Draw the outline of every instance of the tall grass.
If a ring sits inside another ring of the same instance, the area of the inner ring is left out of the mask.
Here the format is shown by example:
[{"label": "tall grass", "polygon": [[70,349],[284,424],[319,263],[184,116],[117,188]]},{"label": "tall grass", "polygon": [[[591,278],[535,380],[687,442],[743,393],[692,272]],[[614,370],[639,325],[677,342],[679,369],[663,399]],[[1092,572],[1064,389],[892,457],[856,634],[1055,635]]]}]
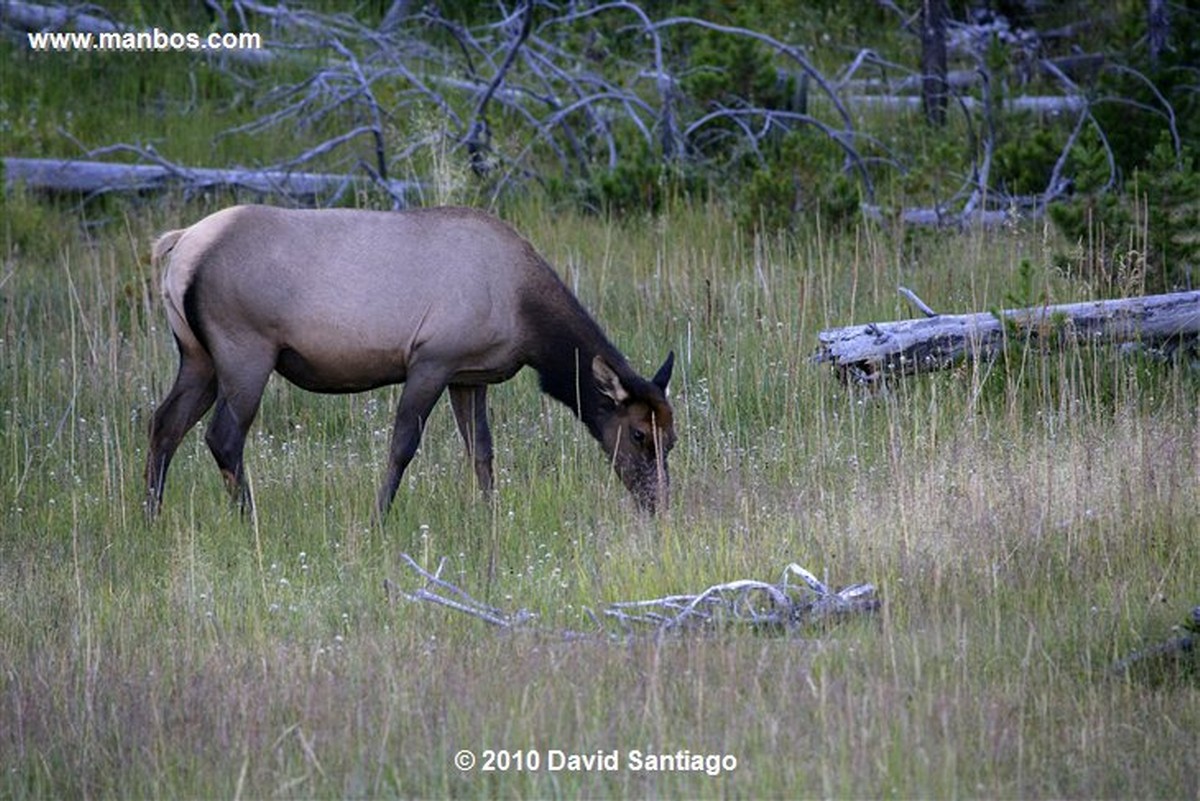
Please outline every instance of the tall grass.
[{"label": "tall grass", "polygon": [[[7,200],[0,285],[0,786],[7,797],[124,796],[538,795],[1195,797],[1200,790],[1200,692],[1187,675],[1148,683],[1110,679],[1105,667],[1182,618],[1200,586],[1200,431],[1195,374],[1086,347],[1045,355],[1016,348],[1005,361],[919,378],[872,395],[846,387],[807,360],[820,327],[908,315],[893,287],[904,282],[941,310],[997,307],[1026,259],[1047,266],[1058,244],[1042,230],[932,237],[865,228],[754,240],[739,233],[719,207],[678,206],[657,217],[615,222],[531,204],[505,212],[561,272],[635,365],[649,373],[670,347],[680,354],[672,389],[681,441],[672,458],[676,503],[658,520],[639,518],[595,445],[566,411],[542,398],[530,373],[492,391],[499,491],[491,503],[478,500],[448,410],[436,412],[383,530],[369,518],[398,390],[330,399],[272,381],[247,451],[258,514],[239,520],[198,434],[186,439],[171,473],[163,519],[149,526],[140,514],[146,419],[172,380],[175,357],[145,253],[155,232],[200,217],[198,205],[122,211],[99,227],[18,197]],[[745,577],[773,578],[792,560],[837,583],[874,581],[886,600],[878,619],[776,638],[733,631],[703,636],[565,639],[555,632],[589,627],[585,609]],[[460,749],[730,753],[739,764],[731,773],[458,771],[451,758]],[[501,635],[478,621],[388,596],[384,581],[413,587],[401,551],[430,566],[448,556],[446,577],[503,608],[538,613],[537,630]],[[1088,286],[1047,269],[1039,277],[1058,301],[1087,297]]]}]

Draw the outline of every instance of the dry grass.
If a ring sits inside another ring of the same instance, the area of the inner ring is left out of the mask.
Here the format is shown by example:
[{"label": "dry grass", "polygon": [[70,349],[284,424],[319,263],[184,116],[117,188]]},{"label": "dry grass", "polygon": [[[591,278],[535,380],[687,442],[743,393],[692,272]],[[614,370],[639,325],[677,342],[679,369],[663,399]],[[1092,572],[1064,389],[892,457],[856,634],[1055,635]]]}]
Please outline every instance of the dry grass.
[{"label": "dry grass", "polygon": [[[273,383],[248,455],[260,516],[248,525],[229,510],[199,436],[187,439],[171,476],[164,519],[147,527],[139,506],[146,417],[173,372],[173,352],[153,300],[144,249],[154,230],[198,216],[195,209],[134,216],[85,240],[66,214],[37,223],[68,232],[50,242],[9,230],[0,277],[0,466],[0,792],[7,796],[870,796],[1195,797],[1200,791],[1200,695],[1193,675],[1121,682],[1104,674],[1113,659],[1167,632],[1200,598],[1200,426],[1196,375],[1096,351],[1049,357],[1017,353],[1010,365],[918,379],[874,398],[853,393],[805,361],[819,327],[908,314],[892,294],[896,282],[915,286],[938,309],[996,305],[1023,257],[1050,263],[1044,232],[910,240],[871,229],[788,241],[743,242],[716,209],[678,209],[662,219],[616,224],[525,208],[516,221],[557,265],[635,364],[650,369],[670,346],[681,353],[674,389],[682,440],[673,461],[678,503],[660,521],[639,520],[593,444],[566,413],[541,401],[528,374],[493,393],[500,493],[492,508],[475,500],[448,412],[436,415],[384,531],[367,525],[396,393],[322,399]],[[501,634],[444,610],[388,601],[383,580],[406,581],[401,550],[428,563],[448,555],[453,580],[499,607],[530,607],[548,630],[586,626],[584,606],[689,591],[734,578],[774,578],[784,563],[797,560],[833,584],[873,581],[887,602],[879,618],[779,638],[735,632],[681,638],[568,641],[545,633]],[[727,752],[739,767],[720,776],[673,772],[459,772],[451,757],[464,750]],[[1047,271],[1046,285],[1060,300],[1087,295],[1087,287]]]}]

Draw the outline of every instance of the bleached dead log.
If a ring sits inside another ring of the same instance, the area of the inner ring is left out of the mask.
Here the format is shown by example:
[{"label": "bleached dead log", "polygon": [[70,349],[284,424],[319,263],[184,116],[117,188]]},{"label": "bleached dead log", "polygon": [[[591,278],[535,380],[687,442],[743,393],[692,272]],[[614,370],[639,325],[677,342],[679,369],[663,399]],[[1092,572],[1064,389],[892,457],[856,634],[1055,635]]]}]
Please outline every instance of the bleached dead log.
[{"label": "bleached dead log", "polygon": [[[853,79],[843,80],[838,83],[839,88],[860,95],[870,95],[875,93],[900,94],[919,91],[923,77],[918,72],[897,77],[893,79],[877,78]],[[952,70],[947,72],[945,79],[948,88],[959,91],[969,89],[980,81],[980,74],[974,70]]]},{"label": "bleached dead log", "polygon": [[873,323],[825,330],[818,333],[819,347],[813,361],[831,363],[840,376],[855,383],[870,384],[889,377],[899,377],[948,368],[967,359],[987,360],[993,358],[1013,337],[1034,339],[1045,343],[1080,342],[1111,343],[1136,342],[1149,346],[1169,346],[1196,342],[1200,335],[1200,290],[1124,299],[1095,301],[971,314],[944,314],[916,319]]},{"label": "bleached dead log", "polygon": [[[1028,96],[1024,95],[1005,99],[1001,103],[1002,110],[1006,112],[1032,112],[1042,114],[1056,114],[1078,113],[1087,107],[1088,100],[1082,96],[1068,95]],[[847,105],[880,108],[893,111],[904,110],[920,110],[922,102],[920,96],[894,95],[851,95],[844,98]],[[957,99],[955,103],[961,103],[964,108],[971,111],[981,110],[981,102],[974,97],[966,96]]]},{"label": "bleached dead log", "polygon": [[880,223],[893,219],[910,226],[945,228],[965,228],[976,227],[992,229],[1011,223],[1014,219],[1013,214],[1006,210],[990,209],[976,209],[968,215],[948,209],[926,208],[909,208],[900,210],[889,216],[879,205],[862,204],[861,209],[865,218]]},{"label": "bleached dead log", "polygon": [[96,7],[80,7],[50,6],[13,0],[6,0],[0,4],[0,22],[25,31],[46,31],[71,30],[95,33],[107,33],[123,31],[125,27],[109,19],[90,12]]},{"label": "bleached dead log", "polygon": [[[31,32],[52,31],[67,31],[96,34],[133,33],[138,29],[96,13],[98,7],[93,5],[63,6],[59,5],[51,6],[19,0],[0,0],[0,23],[21,31]],[[235,61],[253,65],[264,65],[274,60],[274,52],[259,48],[247,49],[197,50],[193,52],[228,61]]]},{"label": "bleached dead log", "polygon": [[[876,78],[850,78],[839,81],[838,85],[842,90],[858,95],[902,95],[919,91],[922,79],[919,71],[894,77]],[[1079,80],[1091,78],[1105,66],[1111,57],[1097,53],[1084,53],[1038,60],[1037,66],[1042,73],[1051,77],[1066,76]],[[949,88],[960,94],[980,83],[984,76],[980,70],[974,69],[949,70],[946,76],[946,82]],[[897,65],[885,64],[889,72],[903,69]],[[872,59],[867,63],[880,63],[877,55],[871,52]]]},{"label": "bleached dead log", "polygon": [[[139,192],[181,187],[192,191],[219,188],[238,189],[264,195],[280,195],[299,202],[332,201],[349,190],[373,184],[365,177],[321,173],[244,169],[187,168],[172,165],[130,164],[62,159],[38,159],[9,157],[1,159],[6,192],[15,184],[23,184],[34,191],[96,195],[112,192]],[[420,189],[415,183],[389,179],[384,185],[395,198],[403,198]]]}]

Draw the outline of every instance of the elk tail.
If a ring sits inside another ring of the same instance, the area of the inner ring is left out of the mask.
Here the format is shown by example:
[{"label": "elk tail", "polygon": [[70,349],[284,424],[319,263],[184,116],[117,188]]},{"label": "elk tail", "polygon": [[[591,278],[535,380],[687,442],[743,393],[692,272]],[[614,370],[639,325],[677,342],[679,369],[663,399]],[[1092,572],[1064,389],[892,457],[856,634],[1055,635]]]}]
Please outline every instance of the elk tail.
[{"label": "elk tail", "polygon": [[174,249],[188,228],[169,231],[161,235],[152,246],[152,265],[160,271],[163,298],[169,324],[182,350],[207,350],[188,319],[185,306],[185,297],[193,278],[194,266],[186,260],[180,263],[171,258]]},{"label": "elk tail", "polygon": [[185,233],[186,229],[178,229],[169,231],[160,236],[155,242],[152,247],[152,252],[151,256],[152,264],[155,268],[163,268],[164,261],[174,248],[181,236]]}]

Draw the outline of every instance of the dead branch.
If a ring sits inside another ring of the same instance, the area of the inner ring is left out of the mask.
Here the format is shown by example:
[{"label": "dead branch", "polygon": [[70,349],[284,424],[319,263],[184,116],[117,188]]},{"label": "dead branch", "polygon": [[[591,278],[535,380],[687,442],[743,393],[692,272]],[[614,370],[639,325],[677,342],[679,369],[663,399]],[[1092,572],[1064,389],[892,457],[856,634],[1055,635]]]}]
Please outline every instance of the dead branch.
[{"label": "dead branch", "polygon": [[468,126],[463,143],[467,148],[471,164],[476,173],[482,175],[488,171],[487,158],[490,149],[490,129],[486,114],[488,103],[504,81],[522,46],[529,37],[532,27],[534,4],[533,0],[524,0],[522,11],[521,26],[496,73],[481,94],[476,105],[473,116]]},{"label": "dead branch", "polygon": [[948,315],[850,326],[822,331],[818,333],[819,347],[812,360],[830,363],[844,380],[870,385],[882,380],[949,368],[967,359],[990,360],[1010,341],[1035,340],[1052,348],[1066,342],[1114,343],[1137,342],[1147,346],[1171,349],[1200,339],[1200,290],[1124,299],[1095,301],[971,314]]},{"label": "dead branch", "polygon": [[359,23],[354,17],[348,14],[338,14],[320,13],[284,4],[270,5],[252,0],[236,0],[237,10],[245,26],[247,14],[266,20],[277,31],[294,40],[298,35],[308,35],[311,43],[322,43],[332,37],[337,38],[375,41],[377,33]]},{"label": "dead branch", "polygon": [[[738,580],[714,585],[696,595],[672,595],[650,600],[610,603],[604,610],[602,618],[587,610],[599,633],[610,633],[605,621],[616,623],[624,634],[631,634],[637,626],[661,633],[703,626],[734,625],[773,629],[790,629],[831,624],[844,618],[877,611],[881,604],[874,586],[869,584],[854,584],[835,591],[793,562],[786,567],[777,584],[753,580]],[[461,589],[441,578],[447,559],[442,559],[436,572],[429,573],[407,554],[400,554],[406,565],[422,579],[423,585],[411,594],[401,591],[389,580],[383,584],[389,599],[396,597],[416,602],[426,601],[475,617],[500,628],[517,628],[535,619],[535,614],[523,609],[511,614],[478,601]],[[801,584],[792,583],[794,577],[801,579]]]},{"label": "dead branch", "polygon": [[928,318],[938,317],[938,313],[931,308],[913,291],[903,286],[898,286],[898,292],[905,297],[920,311]]},{"label": "dead branch", "polygon": [[692,17],[671,17],[655,23],[654,27],[664,29],[671,26],[690,25],[729,35],[746,37],[764,44],[797,65],[803,74],[815,83],[831,104],[842,123],[840,137],[834,141],[847,153],[846,165],[855,167],[861,180],[868,203],[874,196],[874,184],[869,172],[851,144],[856,139],[856,129],[850,112],[832,85],[820,71],[816,69],[800,48],[787,44],[764,33],[736,26],[723,25]]},{"label": "dead branch", "polygon": [[664,161],[669,163],[682,157],[685,151],[685,143],[677,128],[676,96],[677,94],[675,77],[668,72],[664,59],[662,41],[657,24],[652,24],[649,18],[641,8],[632,3],[622,3],[621,5],[630,9],[637,15],[642,23],[644,32],[650,36],[653,48],[653,70],[651,74],[661,105],[659,120],[662,130],[662,152]]},{"label": "dead branch", "polygon": [[[1115,160],[1106,136],[1090,110],[1096,102],[1132,102],[1122,98],[1090,98],[1075,80],[1095,77],[1102,69],[1127,70],[1099,55],[1087,54],[1055,59],[1041,57],[1042,39],[1061,35],[1014,28],[1002,16],[977,24],[952,24],[950,32],[950,48],[974,63],[975,69],[941,74],[943,91],[952,92],[972,134],[975,130],[974,117],[980,117],[980,135],[971,141],[972,165],[963,185],[952,197],[929,208],[902,209],[888,215],[907,224],[965,228],[969,226],[990,227],[1008,224],[1023,216],[1035,218],[1045,215],[1048,205],[1064,195],[1073,184],[1064,174],[1068,158],[1087,121],[1095,128],[1110,164],[1110,180],[1102,191],[1108,191],[1116,182]],[[1007,197],[990,186],[990,174],[996,149],[996,113],[1030,113],[1047,116],[1075,113],[1077,118],[1041,193],[1032,197]],[[925,75],[883,62],[867,51],[860,53],[842,85],[855,93],[845,99],[849,105],[912,111],[929,102],[916,94],[922,88]],[[1063,95],[1024,95],[997,100],[994,96],[994,77],[986,53],[998,43],[1011,51],[1020,83],[1028,82],[1035,70],[1055,80],[1063,88]],[[903,74],[899,81],[886,78],[850,79],[859,66],[868,63]],[[1158,102],[1154,107],[1138,106],[1164,117],[1174,136],[1176,128],[1173,109],[1156,87],[1149,86]],[[920,14],[905,22],[906,29],[921,36],[924,43],[934,32],[911,26]],[[879,208],[865,203],[862,210],[869,219],[883,220],[885,215]],[[880,0],[880,4],[896,13],[901,13],[894,3]],[[978,98],[965,94],[974,85],[980,86]],[[937,4],[922,3],[926,17]],[[1136,77],[1149,85],[1148,79],[1138,73]]]},{"label": "dead branch", "polygon": [[985,63],[981,58],[978,65],[979,71],[983,74],[982,87],[982,110],[983,133],[981,145],[983,152],[981,157],[974,161],[968,184],[970,191],[959,215],[963,221],[970,221],[983,207],[988,197],[990,181],[990,174],[996,135],[995,114],[991,96],[992,77]]},{"label": "dead branch", "polygon": [[[807,125],[834,139],[845,153],[847,166],[859,174],[868,199],[872,194],[872,176],[858,148],[865,141],[832,85],[809,62],[802,49],[753,30],[682,17],[655,19],[641,3],[617,0],[584,8],[570,4],[535,25],[534,13],[555,7],[523,0],[499,23],[471,29],[440,17],[431,6],[416,12],[409,3],[392,2],[384,31],[366,27],[347,14],[325,14],[254,0],[238,0],[231,4],[209,4],[218,18],[247,27],[264,26],[278,36],[277,51],[325,50],[309,75],[259,97],[260,116],[223,133],[260,135],[279,129],[321,132],[321,141],[297,155],[255,171],[265,175],[304,168],[318,159],[328,173],[366,172],[387,190],[391,174],[429,140],[428,128],[413,132],[407,141],[395,142],[393,119],[432,117],[442,139],[461,152],[480,176],[503,164],[491,186],[498,193],[513,180],[540,179],[548,151],[568,177],[587,177],[599,164],[614,169],[625,159],[629,130],[637,141],[656,149],[663,164],[706,157],[706,142],[715,123],[728,123],[723,133],[738,137],[758,153],[762,136]],[[838,119],[832,121],[808,114],[743,105],[713,110],[689,104],[669,62],[669,37],[684,26],[702,27],[724,36],[755,39],[792,64],[823,91]],[[86,191],[111,191],[122,186],[138,189],[170,179],[199,184],[229,179],[151,162],[115,178],[110,167],[58,169],[56,180],[87,185]],[[599,57],[580,57],[578,30],[599,17],[633,19],[629,27],[646,47],[614,71]],[[454,44],[441,50],[400,39],[397,33],[401,17],[414,27],[435,27],[449,34]],[[507,149],[492,141],[492,127],[503,113]],[[33,3],[7,2],[0,7],[11,16]],[[361,137],[370,139],[370,156],[362,157]]]},{"label": "dead branch", "polygon": [[[700,625],[745,625],[757,628],[787,628],[825,624],[844,617],[877,611],[881,603],[872,584],[854,584],[834,591],[798,564],[792,563],[786,567],[778,585],[752,580],[739,580],[714,585],[696,595],[674,595],[650,600],[612,603],[604,611],[605,616],[618,622],[627,633],[634,625],[646,625],[661,631]],[[791,584],[789,580],[793,576],[799,577],[804,585]]]},{"label": "dead branch", "polygon": [[[565,26],[604,13],[616,11],[626,11],[637,17],[639,25],[638,32],[648,38],[651,44],[651,57],[652,66],[639,72],[639,78],[650,78],[659,101],[654,120],[660,129],[660,145],[663,161],[668,163],[682,157],[686,151],[686,142],[678,129],[677,82],[666,66],[662,38],[658,28],[661,23],[654,22],[638,4],[617,0],[567,14],[552,21],[554,26]],[[618,89],[608,81],[600,79],[600,95],[606,95],[609,100],[633,100],[637,94],[631,89]],[[646,135],[646,125],[634,114],[634,124]],[[591,101],[574,105],[579,109],[588,108],[590,113]],[[558,50],[557,57],[575,59],[569,54]],[[619,107],[630,110],[629,102],[620,102]],[[652,104],[645,102],[643,108],[651,108]],[[587,100],[586,96],[580,95],[579,101]]]},{"label": "dead branch", "polygon": [[372,89],[371,82],[364,74],[363,70],[356,56],[337,39],[330,42],[335,51],[342,56],[357,87],[356,97],[361,97],[367,108],[371,123],[359,129],[370,133],[374,142],[376,161],[373,175],[381,183],[386,183],[388,176],[388,165],[384,132],[383,113]]},{"label": "dead branch", "polygon": [[[900,210],[895,216],[906,225],[965,228],[972,227],[993,228],[1013,223],[1020,214],[1035,219],[1044,215],[1049,205],[1068,191],[1072,183],[1063,177],[1063,170],[1085,122],[1090,121],[1098,128],[1086,98],[1078,94],[1057,98],[1016,98],[1006,102],[1065,100],[1063,108],[1079,107],[1079,113],[1075,126],[1065,142],[1043,192],[1031,197],[996,197],[989,180],[995,145],[994,103],[990,99],[991,79],[982,60],[978,70],[983,88],[983,99],[978,101],[969,96],[957,96],[956,102],[971,125],[971,108],[981,110],[983,120],[982,157],[975,162],[968,180],[956,196],[967,195],[961,209],[955,210],[945,203],[933,208],[912,208]],[[880,207],[864,204],[861,210],[868,219],[883,221],[885,216]],[[920,98],[887,98],[909,101],[908,105],[915,109]],[[1071,91],[1077,88],[1063,75],[1061,79]],[[1110,148],[1107,153],[1111,166],[1113,157]],[[1101,132],[1101,140],[1107,150],[1107,141]],[[987,208],[998,203],[1002,208]],[[1113,172],[1110,181],[1116,180]]]},{"label": "dead branch", "polygon": [[[857,176],[863,188],[865,217],[917,225],[992,226],[1009,223],[1019,214],[1037,217],[1070,187],[1067,156],[1089,123],[1108,152],[1111,189],[1119,172],[1090,103],[1127,102],[1120,98],[1089,98],[1071,77],[1108,68],[1098,55],[1055,60],[1034,58],[1037,42],[1025,31],[975,26],[956,27],[957,50],[977,60],[976,70],[947,72],[944,85],[978,137],[968,144],[971,159],[958,190],[929,207],[886,212],[872,205],[874,182],[882,168],[904,169],[902,158],[860,129],[851,110],[865,105],[899,109],[918,106],[921,76],[864,48],[835,82],[815,68],[803,47],[752,29],[681,16],[655,19],[652,5],[631,0],[555,5],[526,0],[510,4],[498,22],[471,28],[441,17],[433,6],[393,0],[381,29],[367,28],[350,14],[322,13],[256,0],[205,3],[222,22],[271,30],[275,53],[297,54],[296,64],[312,64],[310,73],[294,83],[264,91],[246,81],[261,116],[222,134],[263,134],[281,129],[321,139],[279,163],[233,174],[260,173],[251,183],[280,182],[276,172],[294,175],[367,174],[401,206],[404,197],[390,178],[408,168],[421,151],[441,147],[489,177],[488,191],[499,193],[515,182],[546,179],[550,162],[569,180],[591,178],[597,169],[615,169],[636,152],[653,151],[662,164],[728,162],[731,148],[770,164],[769,144],[782,133],[808,126],[842,149],[845,170]],[[702,104],[686,96],[685,62],[672,62],[673,40],[694,30],[757,44],[815,89],[818,103],[780,108],[761,106],[745,98],[729,98],[722,104]],[[990,186],[995,147],[991,114],[1010,111],[1078,115],[1044,191],[1035,197],[1005,197]],[[993,102],[982,53],[995,38],[1027,57],[1028,67],[1055,78],[1062,95],[1025,95]],[[68,10],[17,0],[0,0],[0,20],[10,25],[90,27],[98,31],[123,29],[88,6]],[[144,158],[145,162],[115,184],[136,189],[170,179],[204,185],[209,175]],[[617,20],[630,36],[619,65],[601,44],[594,52],[579,43],[588,26]],[[1166,118],[1179,153],[1178,125],[1168,101],[1155,88],[1152,111]],[[425,27],[447,34],[451,43],[436,45],[400,34]],[[107,191],[108,177],[95,172],[90,191]],[[966,95],[967,87],[981,81],[983,99]],[[430,124],[407,126],[399,120],[430,120]],[[880,77],[855,77],[874,68]],[[87,166],[77,180],[86,183]],[[898,13],[895,3],[879,1]]]},{"label": "dead branch", "polygon": [[1189,621],[1173,628],[1175,634],[1169,638],[1140,649],[1113,663],[1109,670],[1109,675],[1118,678],[1169,678],[1172,670],[1182,671],[1189,668],[1200,672],[1200,650],[1197,646],[1197,639],[1200,634],[1200,605],[1191,610]]},{"label": "dead branch", "polygon": [[537,616],[523,609],[509,616],[501,610],[478,601],[458,587],[440,578],[447,562],[446,558],[441,558],[436,573],[429,573],[406,553],[402,553],[401,557],[407,565],[411,569],[424,579],[424,585],[411,594],[398,591],[393,583],[385,579],[384,588],[390,600],[394,593],[407,600],[415,602],[428,601],[479,618],[492,625],[504,628],[510,628],[526,624]]}]

